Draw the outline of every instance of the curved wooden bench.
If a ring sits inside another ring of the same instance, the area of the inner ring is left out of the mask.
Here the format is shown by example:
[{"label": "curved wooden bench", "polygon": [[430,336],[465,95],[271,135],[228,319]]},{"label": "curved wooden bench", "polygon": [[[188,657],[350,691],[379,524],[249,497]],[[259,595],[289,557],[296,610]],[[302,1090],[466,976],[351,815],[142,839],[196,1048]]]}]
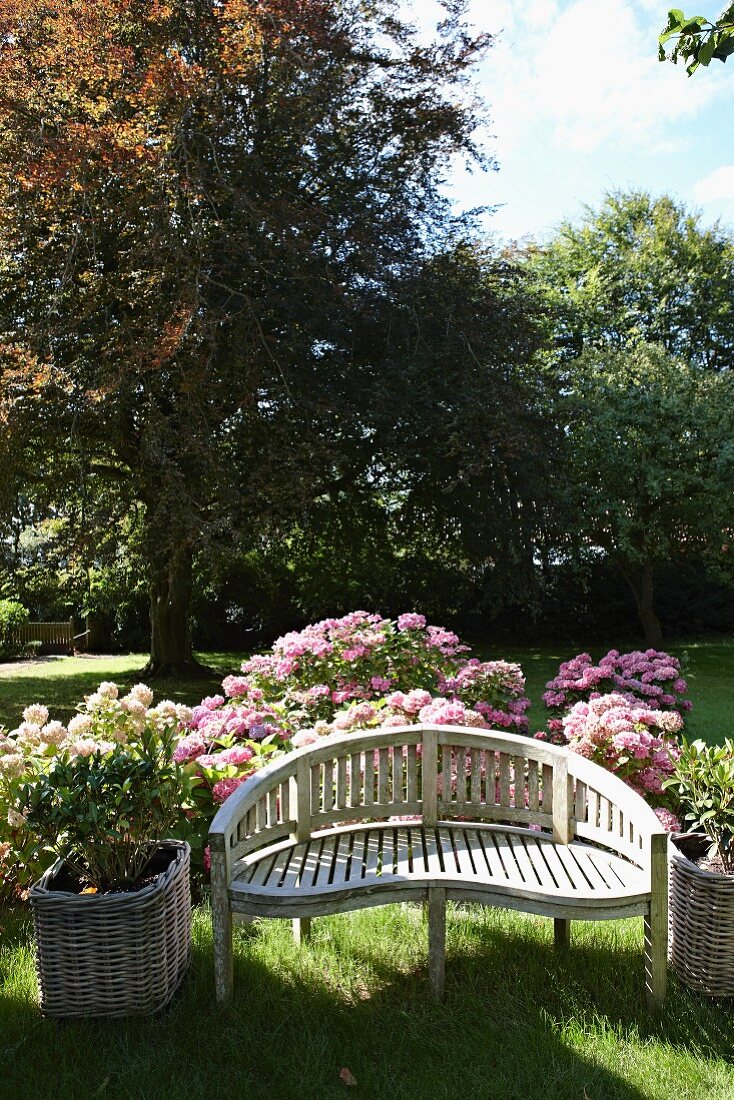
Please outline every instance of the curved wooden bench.
[{"label": "curved wooden bench", "polygon": [[418,725],[329,737],[282,757],[249,779],[221,807],[210,826],[212,901],[218,1001],[229,999],[232,991],[232,914],[293,918],[296,936],[306,933],[312,917],[400,901],[428,901],[430,975],[435,996],[443,991],[446,899],[461,899],[554,917],[556,944],[568,945],[571,920],[599,920],[641,915],[645,918],[645,965],[648,1005],[659,1006],[665,995],[667,939],[667,836],[650,807],[621,780],[581,756],[537,740],[495,731]]}]

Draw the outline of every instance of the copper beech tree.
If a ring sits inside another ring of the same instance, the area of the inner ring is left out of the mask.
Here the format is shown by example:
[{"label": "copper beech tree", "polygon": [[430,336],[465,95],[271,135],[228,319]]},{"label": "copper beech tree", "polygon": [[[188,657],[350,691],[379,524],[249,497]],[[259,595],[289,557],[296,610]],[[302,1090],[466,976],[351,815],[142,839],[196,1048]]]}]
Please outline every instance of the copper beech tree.
[{"label": "copper beech tree", "polygon": [[344,472],[342,456],[364,433],[365,403],[374,392],[376,366],[358,336],[364,313],[372,319],[407,270],[422,262],[456,228],[440,191],[441,173],[456,153],[481,158],[473,143],[478,108],[465,82],[490,40],[466,32],[463,0],[444,0],[445,18],[429,43],[400,21],[389,0],[0,0],[0,449],[6,481],[60,500],[82,490],[93,494],[100,524],[100,501],[125,499],[138,510],[151,594],[151,658],[148,673],[197,674],[188,631],[193,561],[239,532],[252,542],[274,516],[295,513]]}]

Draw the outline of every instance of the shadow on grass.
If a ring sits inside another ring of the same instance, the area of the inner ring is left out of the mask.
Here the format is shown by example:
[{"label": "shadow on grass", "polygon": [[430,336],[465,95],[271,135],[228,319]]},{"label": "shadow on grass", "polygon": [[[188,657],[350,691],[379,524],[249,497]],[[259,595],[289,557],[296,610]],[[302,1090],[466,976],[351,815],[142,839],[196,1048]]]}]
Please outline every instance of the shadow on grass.
[{"label": "shadow on grass", "polygon": [[[455,913],[449,921],[446,1000],[434,1004],[428,990],[424,927],[418,910],[394,908],[315,921],[313,943],[302,949],[293,944],[287,923],[265,922],[237,932],[235,995],[232,1005],[219,1009],[214,1002],[211,938],[206,912],[196,913],[194,963],[183,989],[169,1010],[153,1019],[63,1023],[41,1020],[34,1003],[31,968],[7,987],[0,1008],[0,1096],[21,1100],[52,1097],[65,1100],[98,1095],[114,1098],[300,1100],[345,1096],[340,1070],[347,1067],[358,1081],[353,1095],[385,1100],[485,1100],[636,1100],[665,1093],[642,1091],[617,1069],[617,1044],[631,1044],[642,1059],[671,1044],[700,1058],[731,1058],[730,1036],[723,1013],[674,988],[662,1018],[650,1022],[643,1007],[641,958],[634,949],[598,944],[587,934],[566,955],[555,954],[547,930],[536,921],[508,936],[504,923]],[[5,949],[23,942],[28,922],[14,922]]]}]

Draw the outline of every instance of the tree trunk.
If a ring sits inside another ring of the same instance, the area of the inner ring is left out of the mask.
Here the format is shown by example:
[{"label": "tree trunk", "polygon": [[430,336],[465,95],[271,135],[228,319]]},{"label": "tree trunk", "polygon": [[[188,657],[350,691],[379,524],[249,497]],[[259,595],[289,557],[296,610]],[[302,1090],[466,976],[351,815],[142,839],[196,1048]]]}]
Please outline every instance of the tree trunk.
[{"label": "tree trunk", "polygon": [[654,608],[654,592],[653,569],[651,563],[647,562],[641,566],[634,566],[619,562],[620,569],[635,598],[639,619],[643,629],[647,645],[658,650],[662,648],[664,643],[661,625]]},{"label": "tree trunk", "polygon": [[193,658],[191,645],[190,614],[192,587],[192,557],[189,547],[177,547],[172,551],[168,560],[161,560],[151,564],[150,600],[151,646],[150,659],[143,672],[148,678],[169,677],[188,679],[202,679],[211,676],[212,672]]}]

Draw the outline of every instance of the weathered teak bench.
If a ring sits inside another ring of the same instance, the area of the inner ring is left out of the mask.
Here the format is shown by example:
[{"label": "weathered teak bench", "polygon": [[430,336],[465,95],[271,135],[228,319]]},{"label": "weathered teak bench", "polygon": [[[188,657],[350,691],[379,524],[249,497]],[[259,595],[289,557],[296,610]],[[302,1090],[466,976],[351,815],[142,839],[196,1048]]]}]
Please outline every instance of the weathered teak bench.
[{"label": "weathered teak bench", "polygon": [[430,982],[436,997],[443,991],[446,899],[450,898],[498,906],[554,918],[556,944],[568,945],[571,920],[604,920],[640,915],[644,916],[646,992],[650,1008],[660,1004],[665,996],[667,939],[667,836],[647,803],[615,776],[576,753],[529,738],[491,731],[452,727],[409,726],[329,737],[282,757],[249,779],[220,808],[209,830],[217,999],[224,1002],[232,993],[232,915],[293,918],[296,935],[305,934],[312,917],[394,902],[428,900]]}]

